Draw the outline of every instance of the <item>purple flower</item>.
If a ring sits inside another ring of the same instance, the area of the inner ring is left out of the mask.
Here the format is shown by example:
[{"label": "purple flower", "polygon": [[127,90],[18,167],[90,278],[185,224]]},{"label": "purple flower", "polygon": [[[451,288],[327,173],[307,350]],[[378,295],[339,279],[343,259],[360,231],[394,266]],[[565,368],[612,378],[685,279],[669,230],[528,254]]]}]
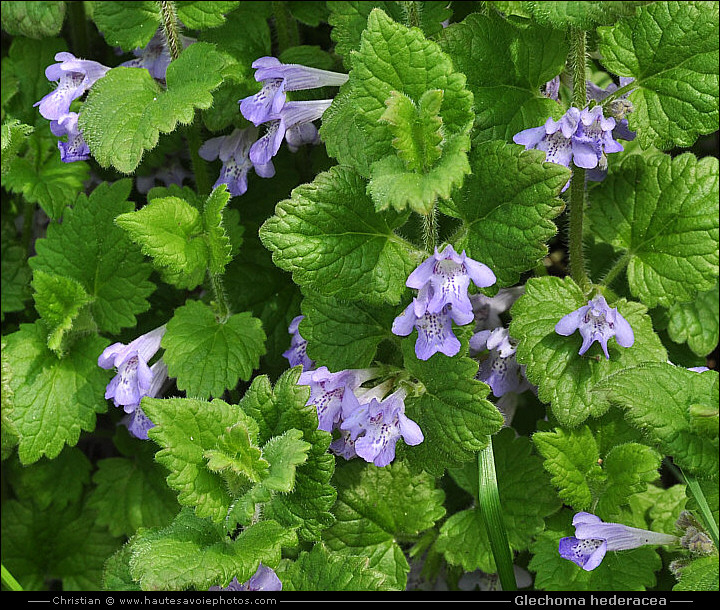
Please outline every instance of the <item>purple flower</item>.
[{"label": "purple flower", "polygon": [[342,402],[345,395],[350,394],[363,383],[374,376],[375,371],[371,369],[353,369],[332,373],[324,365],[316,370],[303,372],[298,381],[298,385],[309,385],[311,389],[311,394],[306,404],[316,406],[319,424],[318,429],[329,432],[336,428],[340,420],[342,412]]},{"label": "purple flower", "polygon": [[263,178],[269,178],[275,175],[275,169],[270,159],[262,163],[252,163],[249,157],[249,152],[257,135],[257,130],[253,126],[245,129],[236,129],[229,135],[212,138],[204,143],[198,151],[200,156],[208,162],[219,158],[223,163],[220,175],[215,183],[214,188],[221,184],[227,184],[229,193],[234,196],[239,196],[247,192],[247,175],[250,169],[254,167],[256,173]]},{"label": "purple flower", "polygon": [[65,115],[69,114],[71,102],[80,97],[99,79],[103,77],[109,68],[94,61],[79,59],[67,52],[60,52],[55,55],[55,60],[61,63],[53,64],[46,69],[45,73],[48,80],[58,82],[57,88],[33,105],[39,107],[39,112],[43,117],[52,121],[58,121]]},{"label": "purple flower", "polygon": [[332,100],[321,100],[286,102],[279,111],[268,115],[265,121],[267,128],[265,134],[250,147],[249,157],[255,166],[262,165],[270,163],[272,158],[278,151],[286,135],[290,132],[289,143],[295,149],[300,142],[304,142],[308,132],[304,126],[321,117],[331,104]]},{"label": "purple flower", "polygon": [[348,75],[304,66],[296,64],[284,64],[274,57],[263,57],[253,62],[252,67],[256,69],[255,78],[258,82],[263,82],[263,86],[260,92],[240,101],[240,109],[243,116],[256,125],[275,119],[286,103],[286,91],[306,90],[327,86],[340,86],[348,80]]},{"label": "purple flower", "polygon": [[354,451],[359,457],[380,467],[388,465],[395,457],[395,447],[398,439],[402,437],[407,445],[416,445],[425,440],[419,425],[405,416],[404,398],[406,394],[405,389],[400,389],[381,401],[374,397],[367,403],[361,404],[352,392],[346,393],[343,400],[341,429],[350,433],[349,439],[354,442]]},{"label": "purple flower", "polygon": [[703,366],[700,366],[696,367],[689,367],[687,370],[694,372],[701,373],[710,370],[709,367]]},{"label": "purple flower", "polygon": [[[132,413],[139,405],[142,397],[149,396],[156,376],[147,363],[153,357],[160,347],[161,340],[165,332],[164,325],[139,337],[127,345],[116,343],[105,349],[98,359],[98,365],[102,368],[107,369],[116,368],[117,373],[107,386],[105,396],[106,400],[112,398],[117,407],[123,407],[126,413]],[[155,371],[160,373],[160,368]]]},{"label": "purple flower", "polygon": [[679,540],[676,536],[644,530],[615,523],[605,523],[598,517],[592,514],[584,512],[578,512],[573,519],[573,525],[576,529],[574,537],[563,537],[559,543],[559,552],[562,557],[575,563],[586,571],[590,571],[599,566],[607,551],[631,550],[646,545],[655,545],[674,544]]},{"label": "purple flower", "polygon": [[516,134],[513,138],[514,143],[524,145],[526,149],[537,149],[546,152],[545,161],[561,164],[569,168],[571,163],[578,167],[586,169],[607,168],[605,153],[619,152],[624,149],[613,137],[612,132],[616,125],[615,119],[603,117],[602,106],[596,106],[591,109],[586,108],[582,111],[572,106],[558,122],[549,117],[544,126],[526,129]]},{"label": "purple flower", "polygon": [[474,352],[478,353],[486,350],[490,352],[488,357],[480,363],[477,378],[490,386],[495,396],[499,398],[509,392],[521,393],[532,387],[524,375],[524,367],[519,364],[516,359],[516,344],[510,337],[507,329],[500,327],[493,330],[484,330],[477,333],[470,339],[470,346],[471,354]]},{"label": "purple flower", "polygon": [[[440,254],[436,247],[434,255],[423,262],[411,273],[406,282],[408,287],[420,290],[419,298],[427,297],[426,304],[426,311],[430,313],[438,313],[447,305],[451,305],[454,311],[472,315],[472,305],[467,293],[470,280],[478,287],[488,287],[495,283],[496,278],[493,272],[485,265],[467,257],[464,250],[459,256],[451,245],[447,245]],[[427,286],[433,287],[431,291],[425,291]]]},{"label": "purple flower", "polygon": [[474,331],[489,330],[502,326],[500,314],[510,309],[512,305],[525,291],[524,285],[507,289],[501,288],[495,297],[489,297],[481,293],[474,294],[469,297],[471,302],[476,325]]},{"label": "purple flower", "polygon": [[588,304],[564,316],[555,326],[555,332],[563,336],[569,336],[579,329],[583,342],[578,355],[583,355],[594,341],[598,341],[601,345],[607,359],[609,359],[607,343],[610,338],[615,336],[617,343],[623,347],[631,347],[634,342],[634,334],[632,328],[622,315],[614,308],[610,308],[602,295],[597,295],[594,299],[590,300]]},{"label": "purple flower", "polygon": [[[461,344],[453,332],[451,321],[453,313],[451,306],[446,306],[438,313],[423,313],[418,315],[418,311],[424,311],[424,306],[416,297],[402,314],[395,319],[392,326],[392,332],[399,336],[407,336],[416,328],[418,332],[418,337],[415,346],[415,352],[417,357],[422,360],[427,360],[435,353],[439,352],[451,357],[459,352]],[[463,324],[467,324],[474,318],[463,318]]]},{"label": "purple flower", "polygon": [[[135,58],[120,64],[123,67],[143,68],[148,70],[150,74],[154,79],[164,81],[167,69],[172,60],[170,52],[167,46],[166,37],[160,28],[146,46],[142,49],[138,48],[133,51]],[[179,35],[184,49],[196,41],[195,39]]]},{"label": "purple flower", "polygon": [[[155,425],[146,415],[138,403],[132,412],[128,413],[122,418],[121,423],[126,426],[130,434],[139,439],[144,440],[148,440],[148,431]],[[164,384],[168,377],[168,371],[167,366],[162,358],[150,367],[152,377],[146,397],[154,398],[158,396]]]},{"label": "purple flower", "polygon": [[299,333],[299,324],[304,318],[303,314],[295,317],[288,328],[288,332],[292,335],[290,348],[282,354],[288,360],[291,367],[302,365],[304,370],[311,370],[314,366],[314,362],[306,354],[307,342]]},{"label": "purple flower", "polygon": [[67,141],[58,141],[58,148],[60,151],[62,161],[66,163],[77,161],[82,161],[90,159],[90,150],[78,126],[78,121],[79,115],[74,112],[70,112],[55,120],[51,121],[50,128],[53,134],[58,137],[67,136]]},{"label": "purple flower", "polygon": [[560,79],[559,75],[546,83],[543,90],[543,95],[555,101],[559,101]]},{"label": "purple flower", "polygon": [[282,591],[282,583],[275,573],[272,569],[260,563],[256,572],[249,580],[241,584],[234,577],[227,587],[211,586],[208,591]]}]

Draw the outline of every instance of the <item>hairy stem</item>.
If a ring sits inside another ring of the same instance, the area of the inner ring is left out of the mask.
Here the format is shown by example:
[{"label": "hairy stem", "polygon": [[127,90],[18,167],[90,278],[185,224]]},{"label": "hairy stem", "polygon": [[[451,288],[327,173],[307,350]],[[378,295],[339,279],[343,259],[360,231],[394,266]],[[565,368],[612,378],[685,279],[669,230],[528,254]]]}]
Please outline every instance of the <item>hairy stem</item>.
[{"label": "hairy stem", "polygon": [[420,27],[420,17],[418,3],[411,0],[409,1],[403,1],[399,2],[405,16],[406,25],[409,27]]},{"label": "hairy stem", "polygon": [[478,498],[479,502],[478,506],[486,528],[500,581],[503,591],[517,591],[517,586],[514,574],[512,553],[508,542],[498,490],[492,441],[490,436],[487,447],[478,453],[479,493]]},{"label": "hairy stem", "polygon": [[617,260],[609,271],[606,275],[603,280],[603,284],[609,287],[616,280],[618,275],[626,268],[629,262],[630,258],[630,254],[624,254],[621,258]]},{"label": "hairy stem", "polygon": [[215,310],[217,318],[220,323],[225,323],[230,316],[231,312],[224,287],[223,278],[222,274],[217,274],[209,273],[210,282],[214,298],[212,304]]},{"label": "hairy stem", "polygon": [[437,217],[437,209],[434,207],[428,214],[422,216],[423,222],[423,242],[426,250],[430,253],[434,253],[437,243],[438,234]]},{"label": "hairy stem", "polygon": [[[583,246],[583,228],[586,196],[585,169],[574,166],[570,189],[569,264],[571,276],[583,291],[587,292],[590,288],[591,284],[585,268]],[[585,108],[587,101],[586,76],[586,31],[572,27],[570,35],[570,67],[572,72],[573,86],[573,106],[580,109]]]},{"label": "hairy stem", "polygon": [[180,36],[175,3],[171,1],[160,1],[163,30],[170,51],[171,57],[173,61],[177,59],[181,53],[182,47],[180,40]]},{"label": "hairy stem", "polygon": [[300,45],[300,39],[299,32],[296,20],[292,16],[287,5],[289,3],[282,1],[272,1],[272,7],[278,40],[278,56],[287,49],[296,46]]}]

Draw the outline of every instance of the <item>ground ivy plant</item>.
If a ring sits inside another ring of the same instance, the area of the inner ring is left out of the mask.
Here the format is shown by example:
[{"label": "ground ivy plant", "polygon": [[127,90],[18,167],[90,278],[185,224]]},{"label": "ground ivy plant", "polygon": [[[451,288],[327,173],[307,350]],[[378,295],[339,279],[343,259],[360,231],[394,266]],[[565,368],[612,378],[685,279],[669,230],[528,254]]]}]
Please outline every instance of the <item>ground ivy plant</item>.
[{"label": "ground ivy plant", "polygon": [[2,583],[14,590],[472,590],[605,591],[718,589],[718,1],[648,2],[2,2]]}]

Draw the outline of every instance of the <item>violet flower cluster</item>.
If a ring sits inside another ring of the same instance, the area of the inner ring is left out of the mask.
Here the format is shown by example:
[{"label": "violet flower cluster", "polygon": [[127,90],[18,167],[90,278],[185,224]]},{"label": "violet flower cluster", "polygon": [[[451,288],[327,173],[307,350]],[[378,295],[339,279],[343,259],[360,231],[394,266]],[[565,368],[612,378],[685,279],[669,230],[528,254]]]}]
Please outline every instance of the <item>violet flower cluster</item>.
[{"label": "violet flower cluster", "polygon": [[270,568],[260,563],[256,572],[250,579],[243,583],[239,583],[237,578],[233,578],[227,587],[213,586],[208,589],[210,591],[229,591],[233,592],[250,591],[282,591],[282,583],[274,571]]},{"label": "violet flower cluster", "polygon": [[331,373],[325,365],[317,368],[306,352],[307,342],[299,333],[299,325],[304,316],[294,317],[288,329],[292,336],[290,348],[283,354],[292,366],[302,365],[303,369],[297,384],[310,386],[310,396],[306,404],[316,407],[318,418],[318,429],[328,432],[337,432],[339,436],[330,445],[331,452],[348,460],[359,457],[380,467],[386,466],[394,460],[397,441],[401,438],[409,445],[419,444],[425,439],[419,426],[405,415],[404,399],[407,393],[402,388],[391,393],[391,382],[386,381],[371,388],[362,387],[364,383],[376,377],[377,369],[349,369]]},{"label": "violet flower cluster", "polygon": [[465,251],[458,255],[451,245],[447,245],[440,254],[436,247],[434,255],[423,262],[409,275],[406,286],[418,290],[418,294],[402,314],[395,319],[392,328],[393,333],[400,336],[408,336],[415,328],[419,332],[415,347],[416,356],[422,360],[426,360],[436,353],[440,352],[451,357],[460,351],[460,343],[452,330],[452,322],[461,325],[470,324],[475,318],[468,291],[470,280],[478,287],[488,287],[495,283],[496,277],[489,267],[466,256]]},{"label": "violet flower cluster", "polygon": [[168,377],[167,366],[161,358],[150,367],[148,363],[158,351],[166,326],[161,326],[137,338],[128,344],[116,343],[106,348],[98,358],[98,365],[104,369],[115,369],[117,373],[106,387],[105,399],[112,399],[116,407],[122,408],[126,414],[122,421],[133,436],[142,439],[148,439],[148,430],[154,426],[141,409],[140,404],[143,397],[157,397]]},{"label": "violet flower cluster", "polygon": [[561,538],[559,542],[559,552],[562,557],[575,563],[587,571],[591,571],[599,566],[608,551],[616,551],[629,550],[648,545],[665,545],[678,543],[677,536],[641,529],[615,523],[604,523],[598,516],[585,512],[579,512],[574,516],[572,524],[575,528],[575,536]]},{"label": "violet flower cluster", "polygon": [[372,369],[351,369],[332,373],[323,365],[318,369],[302,372],[298,384],[310,386],[311,394],[307,404],[315,406],[318,414],[319,429],[329,432],[338,431],[340,436],[331,443],[330,450],[348,460],[357,456],[380,467],[386,466],[394,460],[396,443],[401,438],[409,445],[416,445],[424,440],[422,432],[417,424],[405,415],[404,399],[407,393],[401,388],[386,397],[390,385],[386,382],[369,389],[360,386],[377,375],[377,371]]},{"label": "violet flower cluster", "polygon": [[[571,168],[571,163],[580,168],[591,170],[597,168],[603,172],[607,167],[606,154],[623,151],[623,146],[614,139],[613,133],[617,123],[613,117],[604,117],[602,107],[598,105],[591,108],[580,109],[572,107],[557,121],[549,117],[543,126],[526,129],[512,136],[514,142],[525,146],[526,150],[531,149],[543,150],[546,154],[545,161],[559,164]],[[570,186],[568,181],[563,190]]]},{"label": "violet flower cluster", "polygon": [[262,89],[257,94],[240,100],[240,110],[242,115],[256,126],[263,124],[267,127],[264,135],[250,147],[249,158],[253,165],[264,165],[270,162],[281,146],[283,139],[287,140],[289,147],[293,150],[304,144],[314,144],[319,142],[318,130],[311,122],[318,120],[333,101],[329,99],[304,101],[287,101],[286,92],[291,91],[308,90],[328,86],[338,87],[348,80],[347,74],[318,69],[295,64],[283,64],[275,57],[262,57],[253,62],[252,67],[256,70],[255,79],[263,84]]},{"label": "violet flower cluster", "polygon": [[614,336],[619,346],[630,347],[634,344],[634,333],[629,323],[615,308],[610,308],[603,296],[598,294],[584,306],[564,316],[555,326],[555,332],[563,336],[568,336],[579,330],[583,340],[582,344],[578,353],[582,355],[586,353],[592,344],[596,341],[600,344],[607,360],[609,356],[607,342]]},{"label": "violet flower cluster", "polygon": [[90,151],[78,126],[78,113],[70,111],[71,103],[86,93],[94,83],[105,75],[109,68],[95,61],[79,59],[69,52],[60,52],[55,55],[55,60],[59,62],[51,65],[45,70],[47,80],[57,82],[57,87],[34,105],[43,117],[51,121],[50,127],[53,134],[59,138],[68,137],[65,141],[58,142],[62,162],[66,163],[90,159]]}]

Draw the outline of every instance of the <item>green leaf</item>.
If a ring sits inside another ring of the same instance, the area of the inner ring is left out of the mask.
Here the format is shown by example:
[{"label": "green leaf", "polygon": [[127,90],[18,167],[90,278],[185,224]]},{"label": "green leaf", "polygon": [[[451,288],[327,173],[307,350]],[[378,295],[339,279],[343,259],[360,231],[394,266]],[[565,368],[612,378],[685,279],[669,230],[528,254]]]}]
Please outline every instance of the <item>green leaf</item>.
[{"label": "green leaf", "polygon": [[278,204],[274,215],[264,223],[260,230],[262,243],[273,252],[273,262],[280,268],[293,274],[293,280],[302,287],[307,286],[325,295],[350,300],[365,300],[372,303],[398,303],[405,288],[405,282],[421,256],[409,243],[395,234],[394,230],[404,223],[406,216],[390,212],[383,214],[376,213],[372,202],[365,192],[365,180],[348,167],[333,167],[329,171],[319,174],[313,182],[294,189],[291,198]]},{"label": "green leaf", "polygon": [[[451,61],[434,42],[427,40],[420,30],[407,28],[395,22],[380,9],[374,9],[369,15],[367,29],[363,32],[359,51],[354,55],[349,80],[340,90],[339,101],[329,108],[324,117],[321,131],[329,154],[337,158],[340,163],[354,166],[360,173],[371,177],[370,192],[378,210],[390,206],[402,210],[408,203],[418,212],[426,214],[437,196],[448,197],[452,187],[461,184],[463,175],[469,171],[464,154],[470,146],[466,136],[472,126],[472,96],[465,86],[465,76],[454,71]],[[411,198],[400,189],[390,188],[397,173],[404,184],[415,187]],[[447,148],[448,159],[442,159],[438,150]],[[354,125],[355,133],[348,131],[348,125]],[[376,170],[371,164],[382,161]],[[423,182],[419,187],[413,181]],[[375,184],[376,173],[380,182]]]},{"label": "green leaf", "polygon": [[611,339],[608,344],[610,358],[606,359],[599,344],[594,343],[583,357],[578,354],[581,342],[579,332],[567,337],[555,333],[555,325],[565,315],[586,305],[588,300],[571,278],[545,277],[530,279],[526,285],[526,292],[512,307],[511,336],[519,342],[516,357],[521,364],[525,364],[528,379],[537,386],[540,400],[551,405],[552,412],[562,425],[573,427],[581,423],[589,416],[600,416],[607,410],[608,405],[595,399],[592,394],[592,389],[611,374],[644,362],[666,362],[667,356],[664,347],[652,329],[652,324],[643,305],[622,300],[612,304],[628,322],[634,331],[635,341],[631,348],[622,348]]},{"label": "green leaf", "polygon": [[673,591],[718,591],[718,581],[719,573],[717,557],[700,557],[695,559],[687,565],[680,569],[680,581],[673,587]]},{"label": "green leaf", "polygon": [[16,119],[5,121],[2,125],[2,160],[1,171],[3,178],[10,167],[11,161],[15,159],[16,155],[24,143],[28,140],[28,136],[33,132],[34,128],[28,125],[22,124]]},{"label": "green leaf", "polygon": [[647,0],[616,2],[618,1],[557,1],[551,2],[529,1],[522,1],[522,6],[541,25],[563,30],[570,26],[588,30],[592,30],[598,25],[608,25],[613,23],[621,17],[634,15],[637,7],[652,3]]},{"label": "green leaf", "polygon": [[260,321],[247,312],[232,315],[225,322],[219,322],[211,308],[199,301],[188,301],[185,305],[177,309],[167,325],[167,330],[161,345],[165,348],[164,359],[168,366],[169,376],[177,378],[178,388],[195,397],[221,396],[226,389],[233,389],[240,379],[247,381],[258,366],[260,357],[265,351],[264,342],[266,338]]},{"label": "green leaf", "polygon": [[136,326],[136,315],[150,308],[147,298],[155,287],[148,279],[152,268],[144,261],[140,251],[114,222],[115,217],[132,209],[133,204],[127,200],[132,182],[126,179],[111,184],[103,183],[95,188],[89,198],[81,194],[73,207],[66,210],[61,224],[54,223],[49,226],[46,237],[36,241],[37,255],[28,261],[33,270],[67,277],[79,283],[92,300],[89,307],[95,322],[101,330],[114,334],[123,328]]},{"label": "green leaf", "polygon": [[112,166],[122,173],[132,173],[138,166],[144,153],[157,145],[160,133],[169,133],[175,130],[178,124],[188,124],[193,121],[195,109],[208,109],[213,103],[212,93],[223,81],[223,70],[227,61],[211,44],[198,42],[185,49],[177,60],[170,63],[166,74],[167,89],[163,89],[146,71],[123,67],[113,68],[92,87],[80,116],[80,127],[94,157],[102,167]]},{"label": "green leaf", "polygon": [[169,487],[179,492],[178,501],[184,506],[194,506],[199,518],[210,517],[216,524],[225,518],[231,503],[231,496],[223,477],[208,466],[207,452],[217,448],[218,440],[228,428],[245,419],[238,408],[216,399],[209,403],[194,399],[183,398],[157,399],[143,398],[142,409],[155,425],[149,433],[150,437],[163,448],[156,454],[156,460],[170,471],[167,480]]},{"label": "green leaf", "polygon": [[25,250],[15,236],[15,229],[8,223],[2,222],[2,238],[0,248],[0,258],[2,262],[2,272],[0,308],[3,320],[6,312],[22,311],[25,307],[25,303],[31,296],[30,284],[32,273],[27,263]]},{"label": "green leaf", "polygon": [[[534,536],[544,529],[544,518],[558,510],[560,503],[549,483],[547,475],[543,470],[541,459],[532,453],[532,444],[529,439],[515,436],[514,431],[506,428],[494,437],[493,442],[499,494],[503,509],[503,519],[510,546],[513,550],[521,551],[526,549]],[[459,565],[467,572],[479,569],[489,573],[495,573],[496,569],[485,525],[479,509],[475,507],[455,513],[443,524],[435,547],[451,565]],[[477,499],[478,489],[478,471],[477,462],[470,462],[460,471],[449,470],[455,481],[469,481],[471,485],[463,487]]]},{"label": "green leaf", "polygon": [[595,498],[594,492],[604,478],[599,462],[599,452],[593,433],[587,425],[573,430],[557,428],[552,432],[536,432],[532,439],[540,454],[545,458],[544,467],[550,474],[552,483],[558,490],[559,499],[576,511],[590,508]]},{"label": "green leaf", "polygon": [[214,585],[227,586],[234,576],[240,582],[245,582],[254,574],[260,562],[271,568],[277,566],[281,556],[281,548],[296,545],[295,533],[273,521],[262,521],[247,528],[233,541],[228,538],[220,527],[198,517],[190,509],[183,509],[171,525],[163,529],[145,529],[132,540],[130,570],[133,578],[140,583],[142,590],[180,591],[191,587],[203,591]]},{"label": "green leaf", "polygon": [[503,424],[502,416],[496,407],[486,399],[489,389],[487,385],[475,379],[478,366],[477,362],[466,357],[448,358],[441,354],[435,355],[426,361],[419,360],[414,351],[415,335],[402,341],[402,349],[406,370],[424,385],[426,391],[418,397],[409,397],[405,400],[407,416],[418,424],[423,432],[424,442],[406,450],[410,464],[440,477],[446,467],[455,467],[474,458],[476,453],[487,445],[490,435],[496,433]]},{"label": "green leaf", "polygon": [[[643,591],[656,585],[655,573],[662,567],[662,561],[656,549],[652,547],[643,547],[629,551],[609,553],[604,557],[601,565],[591,571],[586,571],[569,560],[562,558],[558,552],[558,544],[561,537],[574,535],[574,530],[571,525],[572,513],[565,511],[562,516],[564,526],[549,528],[539,534],[530,548],[533,557],[528,565],[529,570],[536,573],[534,585],[537,590],[560,591]],[[647,524],[634,524],[635,527],[647,528]]]},{"label": "green leaf", "polygon": [[465,175],[471,172],[466,153],[471,145],[468,137],[456,136],[445,142],[440,161],[425,173],[408,171],[399,157],[388,156],[374,163],[371,168],[371,178],[368,190],[378,210],[383,210],[391,207],[399,211],[408,208],[420,214],[427,215],[432,211],[437,200],[450,198],[453,188],[461,187]]},{"label": "green leaf", "polygon": [[603,470],[607,478],[607,482],[597,505],[597,514],[606,520],[612,520],[620,515],[620,507],[626,504],[632,495],[644,491],[648,483],[656,481],[659,477],[659,470],[661,463],[661,456],[653,449],[644,444],[636,443],[630,443],[616,446],[605,457],[603,463]]},{"label": "green leaf", "polygon": [[2,27],[5,31],[13,36],[23,36],[39,39],[58,35],[62,27],[66,10],[66,3],[62,1],[44,1],[36,2],[14,1],[2,3]]},{"label": "green leaf", "polygon": [[55,459],[43,459],[29,466],[23,466],[17,461],[8,462],[8,479],[18,499],[23,502],[30,502],[42,512],[52,506],[53,511],[62,512],[67,506],[80,501],[85,486],[89,485],[92,466],[90,461],[80,449],[73,447],[65,448]]},{"label": "green leaf", "polygon": [[507,20],[491,11],[489,15],[472,14],[459,24],[453,24],[444,30],[440,42],[441,47],[451,58],[455,68],[466,75],[468,89],[473,93],[475,116],[473,141],[498,140],[512,141],[512,136],[526,128],[542,125],[549,116],[559,118],[563,110],[556,102],[541,95],[541,87],[563,70],[568,53],[564,32],[538,27],[527,27],[518,22]]},{"label": "green leaf", "polygon": [[371,305],[360,301],[343,301],[333,297],[326,297],[316,293],[308,293],[303,301],[302,310],[305,317],[300,326],[300,335],[308,341],[307,352],[310,358],[325,365],[332,371],[368,367],[372,364],[379,344],[385,339],[395,339],[391,331],[394,314],[392,308]]},{"label": "green leaf", "polygon": [[351,556],[338,552],[330,552],[323,544],[319,543],[314,545],[311,551],[303,551],[295,561],[283,560],[276,572],[283,585],[283,591],[379,591],[392,589],[387,582],[387,576],[369,566],[368,558]]},{"label": "green leaf", "polygon": [[268,476],[262,482],[263,486],[272,491],[286,493],[293,491],[295,484],[297,467],[305,463],[308,458],[308,452],[313,446],[303,440],[303,431],[291,429],[279,436],[274,436],[264,445],[262,451],[264,456],[270,464]]},{"label": "green leaf", "polygon": [[628,156],[591,195],[592,205],[588,212],[594,235],[629,256],[627,275],[632,293],[650,307],[692,300],[698,291],[706,291],[716,284],[718,273],[718,160],[710,157],[699,160],[690,153],[673,158],[662,154]]},{"label": "green leaf", "polygon": [[208,251],[208,269],[211,274],[222,274],[232,258],[232,245],[223,223],[223,213],[231,196],[227,191],[226,185],[221,185],[214,189],[205,203],[202,216],[205,229]]},{"label": "green leaf", "polygon": [[215,449],[204,451],[203,456],[207,461],[207,469],[214,472],[228,471],[254,482],[258,482],[266,476],[269,468],[268,461],[262,457],[263,452],[255,445],[258,432],[258,426],[251,418],[243,417],[239,422],[226,429],[218,438]]},{"label": "green leaf", "polygon": [[179,508],[176,496],[168,487],[165,480],[166,472],[152,460],[152,454],[144,453],[131,458],[117,457],[103,459],[97,462],[97,470],[93,476],[94,487],[88,500],[88,505],[97,512],[96,524],[107,528],[113,536],[132,536],[139,528],[163,527],[169,524],[177,513]]},{"label": "green leaf", "polygon": [[105,561],[120,547],[120,541],[110,535],[106,528],[98,527],[94,522],[94,512],[85,505],[73,504],[61,511],[55,510],[39,511],[30,503],[9,500],[3,503],[2,517],[3,565],[19,580],[25,591],[38,591],[46,589],[47,583],[56,580],[62,581],[62,591],[100,591]]},{"label": "green leaf", "polygon": [[89,165],[82,161],[65,163],[61,160],[55,138],[50,136],[48,124],[46,123],[29,137],[30,145],[24,156],[11,159],[3,179],[3,186],[12,192],[19,194],[30,203],[38,203],[51,219],[59,219],[67,206],[74,204],[79,192],[84,191],[84,184],[89,177]]},{"label": "green leaf", "polygon": [[598,28],[603,65],[612,73],[626,77],[634,77],[633,91],[628,98],[635,110],[628,116],[630,129],[637,131],[639,144],[645,149],[652,145],[663,150],[676,146],[690,147],[700,135],[718,130],[718,2],[689,2],[659,1],[643,7],[634,16],[621,20],[616,26]]},{"label": "green leaf", "polygon": [[395,21],[409,25],[416,25],[420,27],[425,35],[430,37],[442,31],[442,23],[451,16],[451,12],[446,5],[436,2],[414,2],[412,19],[417,19],[417,23],[409,23],[411,16],[398,2],[368,1],[330,1],[326,3],[330,13],[328,21],[332,27],[331,37],[335,43],[335,52],[342,56],[346,65],[351,68],[352,58],[351,51],[356,50],[360,47],[362,33],[367,27],[369,15],[374,8],[380,8]]},{"label": "green leaf", "polygon": [[194,289],[203,281],[206,273],[209,254],[207,244],[204,238],[202,218],[199,211],[186,201],[177,197],[154,198],[140,210],[118,215],[114,222],[125,231],[130,239],[139,246],[144,254],[151,257],[156,269],[169,272],[165,278],[180,288]]},{"label": "green leaf", "polygon": [[335,466],[335,457],[327,452],[332,438],[330,434],[318,429],[317,411],[313,405],[306,404],[309,397],[309,387],[297,384],[301,370],[297,367],[283,373],[273,388],[266,375],[256,377],[238,406],[258,422],[260,430],[259,442],[265,445],[274,437],[280,437],[289,431],[298,430],[303,431],[303,440],[311,444],[306,461],[296,466],[294,490],[290,493],[276,493],[263,507],[263,515],[297,531],[300,540],[315,541],[320,540],[321,532],[335,520],[330,511],[338,495],[330,482]]},{"label": "green leaf", "polygon": [[139,1],[128,1],[106,2],[98,1],[92,2],[92,17],[98,29],[102,34],[107,44],[111,46],[119,46],[125,51],[131,51],[139,47],[145,47],[156,32],[161,23],[161,13],[157,3],[150,0],[143,0]]},{"label": "green leaf", "polygon": [[675,464],[691,473],[704,477],[718,478],[718,437],[716,428],[714,438],[700,434],[692,427],[691,405],[700,405],[717,410],[717,371],[708,371],[702,374],[662,362],[648,363],[617,372],[597,387],[596,397],[603,402],[624,408],[626,418],[636,427],[642,430],[650,442],[659,447],[663,454],[672,456]]},{"label": "green leaf", "polygon": [[33,276],[32,286],[35,291],[33,295],[36,309],[49,329],[48,344],[51,350],[58,352],[62,350],[62,341],[66,333],[71,330],[76,319],[82,308],[92,301],[80,283],[72,278],[50,274],[38,269]]},{"label": "green leaf", "polygon": [[396,461],[383,469],[355,460],[337,468],[334,479],[338,492],[338,500],[334,509],[337,520],[323,535],[324,542],[330,549],[350,555],[359,555],[370,559],[369,566],[387,575],[388,583],[401,590],[405,589],[409,566],[397,543],[398,539],[413,540],[445,514],[443,505],[444,493],[436,488],[434,479],[425,473],[413,475],[404,463]]},{"label": "green leaf", "polygon": [[50,460],[58,455],[66,444],[72,446],[78,442],[82,430],[91,431],[95,428],[96,413],[106,412],[107,403],[103,398],[106,384],[109,380],[109,373],[97,366],[97,358],[109,342],[98,335],[88,335],[78,338],[64,358],[59,359],[47,347],[47,330],[40,321],[32,325],[21,325],[20,330],[7,336],[6,354],[10,372],[10,389],[12,393],[12,409],[9,414],[11,424],[15,426],[20,437],[18,451],[22,464],[31,464],[46,455]]},{"label": "green leaf", "polygon": [[456,248],[465,248],[469,256],[489,266],[496,274],[498,286],[512,286],[518,282],[521,273],[533,268],[547,253],[547,243],[558,231],[552,220],[565,208],[558,195],[569,179],[571,173],[565,168],[555,163],[542,163],[544,156],[536,151],[524,151],[517,147],[495,141],[480,144],[474,147],[470,155],[472,175],[468,177],[462,190],[454,195],[452,201],[441,205],[441,211],[461,219],[464,226],[456,236]]},{"label": "green leaf", "polygon": [[196,0],[194,1],[179,1],[175,3],[178,17],[185,27],[191,29],[202,29],[218,27],[224,24],[226,20],[224,16],[239,7],[238,1],[218,1]]},{"label": "green leaf", "polygon": [[711,353],[720,339],[720,311],[718,287],[717,283],[714,288],[698,294],[695,300],[687,303],[676,303],[670,307],[667,331],[671,339],[678,343],[686,342],[691,350],[698,356],[705,356]]}]

